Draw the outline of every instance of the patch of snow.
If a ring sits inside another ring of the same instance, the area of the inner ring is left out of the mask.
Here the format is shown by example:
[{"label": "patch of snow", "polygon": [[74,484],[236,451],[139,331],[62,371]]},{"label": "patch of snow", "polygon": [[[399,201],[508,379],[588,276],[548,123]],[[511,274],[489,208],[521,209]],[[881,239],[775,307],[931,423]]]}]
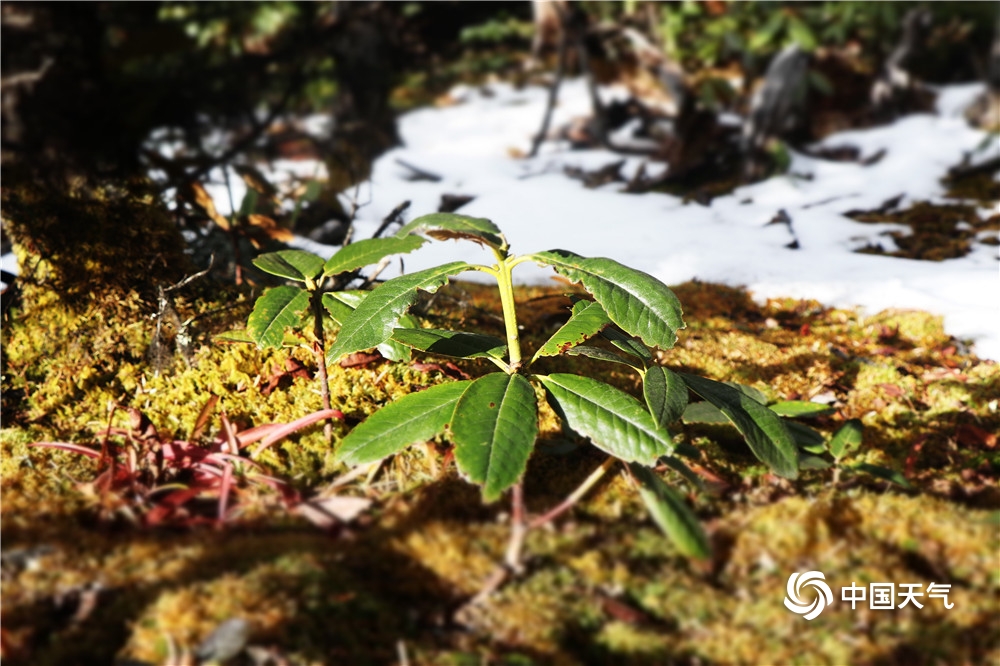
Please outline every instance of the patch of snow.
[{"label": "patch of snow", "polygon": [[[673,284],[694,278],[748,287],[756,296],[813,298],[835,306],[859,306],[870,312],[888,308],[920,308],[943,316],[949,334],[974,339],[980,357],[1000,359],[1000,296],[996,248],[978,246],[968,256],[937,263],[855,253],[861,237],[891,249],[891,238],[880,234],[902,226],[862,224],[843,215],[848,211],[875,208],[894,196],[904,195],[901,205],[943,196],[942,175],[983,142],[984,133],[968,126],[960,112],[982,89],[981,85],[944,87],[938,97],[938,114],[915,114],[883,127],[842,132],[827,138],[823,145],[856,145],[867,158],[885,149],[884,158],[870,165],[824,161],[793,153],[790,175],[739,188],[705,207],[663,194],[625,195],[618,184],[590,190],[560,173],[565,166],[594,169],[623,158],[605,150],[568,151],[564,145],[547,142],[534,160],[514,159],[510,155],[527,151],[545,109],[545,88],[519,90],[500,83],[490,84],[491,98],[467,92],[465,105],[415,111],[400,118],[399,130],[405,145],[386,154],[373,165],[371,205],[359,211],[355,238],[367,238],[395,205],[409,198],[412,218],[436,210],[442,193],[476,196],[459,213],[490,218],[500,226],[517,254],[561,247],[588,256],[608,256]],[[492,263],[490,255],[474,244],[453,241],[432,243],[404,258],[407,272],[453,260]],[[551,126],[557,127],[590,110],[584,81],[564,81]],[[408,182],[397,158],[443,176],[439,183]],[[552,271],[523,263],[514,278],[527,283],[545,282]],[[782,208],[791,216],[791,226],[766,224]],[[631,157],[621,171],[628,177],[640,164]],[[799,250],[786,249],[791,232],[799,241]],[[382,278],[398,274],[397,263],[382,273]]]}]

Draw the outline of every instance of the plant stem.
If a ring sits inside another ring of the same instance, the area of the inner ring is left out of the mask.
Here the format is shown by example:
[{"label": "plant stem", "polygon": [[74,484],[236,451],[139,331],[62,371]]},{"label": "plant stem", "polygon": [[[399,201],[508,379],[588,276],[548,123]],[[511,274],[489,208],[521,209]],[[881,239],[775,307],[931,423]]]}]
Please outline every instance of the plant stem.
[{"label": "plant stem", "polygon": [[590,475],[562,502],[541,516],[537,517],[530,522],[528,527],[533,529],[545,525],[564,513],[578,502],[606,473],[618,459],[610,457]]},{"label": "plant stem", "polygon": [[508,346],[509,360],[508,374],[512,374],[518,371],[521,365],[521,352],[519,344],[519,338],[511,274],[513,263],[508,261],[506,257],[498,251],[494,250],[498,263],[498,269],[497,278],[504,318]]},{"label": "plant stem", "polygon": [[527,522],[523,499],[523,483],[519,482],[512,487],[512,501],[511,532],[503,564],[497,567],[477,594],[464,605],[463,609],[483,602],[494,592],[503,586],[512,575],[523,572],[521,556],[526,536],[529,531],[550,522],[570,508],[600,480],[618,459],[609,457],[575,490],[565,500],[542,516]]},{"label": "plant stem", "polygon": [[456,616],[460,616],[464,609],[478,605],[503,586],[512,575],[521,573],[523,569],[521,562],[521,554],[529,526],[526,521],[523,498],[523,482],[518,482],[512,488],[512,499],[511,532],[503,564],[497,566],[479,591],[456,612]]},{"label": "plant stem", "polygon": [[[316,339],[314,346],[314,352],[317,358],[323,408],[327,410],[332,409],[327,368],[325,357],[325,342],[323,324],[322,292],[318,288],[310,292],[314,318],[314,335]],[[324,437],[329,446],[332,442],[332,419],[327,419],[324,425]]]},{"label": "plant stem", "polygon": [[517,482],[512,489],[512,501],[511,534],[505,557],[505,566],[510,572],[517,573],[522,572],[521,555],[525,538],[529,528],[525,518],[523,495],[523,482]]}]

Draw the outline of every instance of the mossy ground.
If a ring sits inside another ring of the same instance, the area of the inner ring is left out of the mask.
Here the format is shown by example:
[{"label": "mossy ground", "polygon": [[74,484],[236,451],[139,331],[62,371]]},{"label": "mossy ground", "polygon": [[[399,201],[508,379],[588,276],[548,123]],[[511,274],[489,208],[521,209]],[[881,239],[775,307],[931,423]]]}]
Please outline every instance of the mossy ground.
[{"label": "mossy ground", "polygon": [[[210,525],[139,528],[123,518],[129,497],[110,503],[90,486],[97,468],[91,460],[62,451],[28,447],[32,441],[63,440],[94,446],[109,417],[109,401],[142,410],[162,433],[187,438],[210,395],[238,427],[295,420],[322,405],[316,380],[287,370],[290,357],[314,369],[308,350],[261,353],[250,346],[214,344],[210,335],[245,320],[250,300],[208,294],[176,302],[181,319],[229,302],[231,309],[196,326],[201,345],[189,366],[179,360],[158,374],[144,360],[153,325],[148,302],[120,300],[116,317],[65,305],[30,290],[4,331],[4,428],[1,432],[4,552],[48,546],[23,567],[6,567],[2,584],[4,657],[12,664],[165,663],[172,650],[193,649],[220,621],[241,616],[252,626],[251,643],[272,648],[296,664],[397,664],[401,648],[413,664],[984,663],[1000,660],[997,491],[1000,370],[945,334],[940,319],[921,312],[895,311],[868,316],[807,301],[775,300],[760,306],[741,290],[700,283],[677,285],[688,327],[662,361],[671,367],[752,385],[773,399],[831,398],[837,411],[812,423],[827,434],[851,417],[865,422],[864,444],[847,463],[868,462],[902,471],[914,487],[908,491],[866,475],[807,470],[794,483],[769,475],[731,430],[684,425],[675,436],[703,451],[696,465],[708,488],[699,493],[673,472],[663,474],[686,495],[705,524],[715,551],[710,563],[683,558],[649,520],[637,495],[616,468],[566,517],[527,536],[527,570],[484,605],[454,613],[481,585],[505,550],[507,502],[483,506],[478,490],[459,479],[443,441],[414,447],[338,491],[371,499],[374,507],[349,527],[325,532],[286,511],[274,493],[250,486],[236,496],[242,512],[222,529]],[[793,571],[822,570],[832,588],[874,582],[951,584],[952,610],[925,596],[925,608],[875,612],[838,602],[811,623],[783,608],[786,581]],[[350,427],[393,397],[445,380],[444,358],[438,367],[377,363],[330,370],[333,401],[347,421],[334,427],[334,447]],[[561,433],[552,413],[544,413],[541,444],[529,465],[524,494],[531,514],[552,507],[602,463],[604,454]],[[317,426],[268,449],[258,461],[308,495],[343,474]],[[460,326],[500,334],[499,303],[488,289],[458,282],[420,304],[421,312],[436,325]],[[567,315],[564,289],[518,289],[525,348],[536,349]],[[639,383],[626,368],[575,357],[546,360],[536,370],[585,372],[638,395]],[[493,367],[470,361],[459,369],[475,376]],[[93,602],[90,608],[71,602],[75,595]]]}]

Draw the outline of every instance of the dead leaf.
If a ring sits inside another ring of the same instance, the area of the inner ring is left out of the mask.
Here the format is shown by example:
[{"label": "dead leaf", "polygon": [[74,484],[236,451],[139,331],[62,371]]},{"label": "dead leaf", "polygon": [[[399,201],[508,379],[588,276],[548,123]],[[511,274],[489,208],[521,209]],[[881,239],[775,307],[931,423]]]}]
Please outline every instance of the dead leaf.
[{"label": "dead leaf", "polygon": [[376,351],[375,353],[357,352],[348,355],[340,361],[340,366],[343,368],[363,367],[383,359],[382,355]]},{"label": "dead leaf", "polygon": [[84,622],[96,609],[102,595],[107,590],[100,580],[80,585],[64,591],[59,592],[52,598],[57,611],[61,614],[69,615],[69,623],[76,624]]},{"label": "dead leaf", "polygon": [[954,368],[934,368],[924,373],[921,377],[921,381],[928,382],[948,379],[964,383],[968,382],[968,376]]},{"label": "dead leaf", "polygon": [[329,529],[339,524],[351,522],[370,507],[372,503],[370,499],[346,496],[334,496],[323,498],[317,498],[303,502],[294,508],[295,513],[305,518],[322,529]]},{"label": "dead leaf", "polygon": [[714,494],[721,494],[730,488],[730,484],[725,480],[708,469],[700,465],[688,461],[689,468],[696,474],[704,479],[707,483],[707,489]]},{"label": "dead leaf", "polygon": [[236,165],[232,168],[241,176],[247,186],[255,191],[271,200],[276,204],[280,205],[277,189],[263,175],[260,171],[253,167],[248,165]]},{"label": "dead leaf", "polygon": [[989,432],[975,425],[969,424],[963,424],[958,426],[956,433],[956,437],[959,443],[965,446],[977,446],[992,449],[996,447],[997,439],[997,434]]},{"label": "dead leaf", "polygon": [[413,362],[410,366],[417,370],[423,372],[437,371],[456,379],[471,379],[468,374],[452,362],[448,362],[443,365],[436,363]]},{"label": "dead leaf", "polygon": [[907,477],[912,476],[919,456],[924,444],[928,438],[926,435],[916,439],[911,447],[911,450],[905,461],[905,474]]},{"label": "dead leaf", "polygon": [[251,626],[249,622],[242,618],[230,618],[218,625],[207,638],[205,638],[195,651],[195,655],[200,663],[221,663],[226,662],[242,652],[250,636]]},{"label": "dead leaf", "polygon": [[896,384],[888,383],[883,383],[876,385],[880,388],[888,395],[892,397],[902,397],[905,393],[903,389]]},{"label": "dead leaf", "polygon": [[157,442],[162,441],[157,430],[149,418],[139,410],[135,408],[128,408],[128,412],[130,417],[130,435],[134,440],[144,442],[149,442],[153,441]]},{"label": "dead leaf", "polygon": [[267,216],[259,214],[249,214],[246,219],[248,224],[261,230],[271,239],[283,242],[288,242],[294,238],[294,234],[288,229],[281,226],[274,220]]},{"label": "dead leaf", "polygon": [[606,595],[600,595],[600,600],[602,609],[606,614],[614,619],[624,623],[632,625],[649,624],[651,620],[650,616],[645,612],[623,602]]},{"label": "dead leaf", "polygon": [[195,425],[188,440],[194,441],[201,437],[213,411],[219,400],[219,396],[212,394],[209,399],[203,407],[196,420]]},{"label": "dead leaf", "polygon": [[216,224],[221,228],[225,230],[230,230],[230,223],[228,219],[218,213],[213,200],[203,186],[197,182],[190,182],[178,188],[178,194],[188,203],[199,209]]},{"label": "dead leaf", "polygon": [[261,388],[261,395],[268,396],[276,389],[283,386],[288,387],[294,378],[312,379],[312,374],[304,364],[293,358],[288,358],[285,363],[285,370],[274,372],[268,380],[267,384]]}]

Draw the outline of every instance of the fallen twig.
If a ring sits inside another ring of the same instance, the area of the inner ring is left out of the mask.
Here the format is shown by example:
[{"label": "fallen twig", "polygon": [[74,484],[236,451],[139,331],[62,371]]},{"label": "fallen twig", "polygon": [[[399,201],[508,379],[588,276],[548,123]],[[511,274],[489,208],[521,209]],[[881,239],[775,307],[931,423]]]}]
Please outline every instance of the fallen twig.
[{"label": "fallen twig", "polygon": [[408,199],[395,207],[384,219],[371,238],[379,238],[392,223],[397,221],[402,222],[400,216],[408,209],[411,203]]},{"label": "fallen twig", "polygon": [[397,157],[394,162],[412,171],[414,175],[408,179],[412,181],[425,180],[432,182],[439,182],[443,180],[443,177],[439,175],[411,164]]}]

